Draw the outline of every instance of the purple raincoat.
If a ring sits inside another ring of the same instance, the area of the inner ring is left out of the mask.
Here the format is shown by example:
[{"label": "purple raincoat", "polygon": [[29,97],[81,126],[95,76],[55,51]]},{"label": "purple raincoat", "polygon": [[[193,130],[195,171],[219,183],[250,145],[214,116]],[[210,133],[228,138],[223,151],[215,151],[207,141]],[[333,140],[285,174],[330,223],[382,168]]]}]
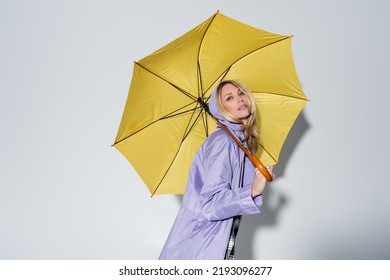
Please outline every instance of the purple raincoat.
[{"label": "purple raincoat", "polygon": [[[182,204],[170,233],[160,255],[159,259],[182,259],[186,260],[193,259],[224,259],[232,225],[233,217],[239,215],[257,214],[262,204],[262,195],[252,199],[251,194],[251,188],[254,178],[254,166],[239,147],[223,129],[219,128],[208,137],[195,156],[190,169]],[[242,143],[246,145],[243,133],[238,124],[232,123],[223,118],[218,109],[216,102],[216,92],[214,91],[210,99],[209,108],[211,113],[230,129]]]}]

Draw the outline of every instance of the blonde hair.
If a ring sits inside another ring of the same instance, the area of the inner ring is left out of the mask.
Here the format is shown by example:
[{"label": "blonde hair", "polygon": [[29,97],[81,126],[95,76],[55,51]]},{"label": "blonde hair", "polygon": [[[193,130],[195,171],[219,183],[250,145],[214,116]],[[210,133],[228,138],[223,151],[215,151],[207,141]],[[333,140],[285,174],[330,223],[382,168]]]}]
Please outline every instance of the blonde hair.
[{"label": "blonde hair", "polygon": [[[225,80],[218,85],[216,99],[218,108],[224,118],[229,121],[235,123],[239,123],[242,130],[250,152],[255,155],[259,147],[259,138],[257,129],[256,118],[256,108],[253,96],[249,90],[237,81],[231,80]],[[221,99],[221,95],[222,89],[226,84],[231,84],[235,86],[241,90],[248,98],[249,107],[250,115],[247,120],[246,125],[240,120],[235,118],[223,107]]]}]

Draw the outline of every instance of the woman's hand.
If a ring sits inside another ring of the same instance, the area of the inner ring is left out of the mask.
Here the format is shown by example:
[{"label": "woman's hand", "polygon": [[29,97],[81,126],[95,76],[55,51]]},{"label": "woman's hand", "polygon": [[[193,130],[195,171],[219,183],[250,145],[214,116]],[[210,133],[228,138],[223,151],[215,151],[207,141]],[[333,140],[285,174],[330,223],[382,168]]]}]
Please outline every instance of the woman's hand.
[{"label": "woman's hand", "polygon": [[[255,173],[254,180],[252,186],[252,196],[253,198],[257,196],[262,194],[264,191],[265,190],[267,181],[263,174],[256,168],[255,169]],[[275,175],[273,171],[273,166],[266,166],[266,167],[272,178],[275,178]]]}]

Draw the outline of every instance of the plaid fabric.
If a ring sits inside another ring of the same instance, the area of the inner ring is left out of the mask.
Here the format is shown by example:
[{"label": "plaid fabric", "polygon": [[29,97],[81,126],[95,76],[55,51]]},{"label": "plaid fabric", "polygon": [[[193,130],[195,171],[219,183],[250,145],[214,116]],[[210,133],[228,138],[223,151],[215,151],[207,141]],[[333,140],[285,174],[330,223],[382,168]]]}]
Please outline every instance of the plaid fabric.
[{"label": "plaid fabric", "polygon": [[234,260],[235,258],[235,241],[238,231],[241,220],[241,216],[235,216],[233,219],[232,227],[229,240],[228,243],[225,255],[225,260]]}]

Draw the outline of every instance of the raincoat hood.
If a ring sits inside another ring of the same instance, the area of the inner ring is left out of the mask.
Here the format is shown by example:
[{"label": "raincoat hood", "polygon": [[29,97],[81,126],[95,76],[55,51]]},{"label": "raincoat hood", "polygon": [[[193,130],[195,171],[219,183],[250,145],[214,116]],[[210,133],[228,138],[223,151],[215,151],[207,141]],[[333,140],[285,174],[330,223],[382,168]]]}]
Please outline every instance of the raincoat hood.
[{"label": "raincoat hood", "polygon": [[221,121],[221,123],[225,125],[230,131],[234,131],[234,134],[240,137],[241,139],[242,135],[242,130],[240,126],[240,124],[231,122],[224,118],[218,107],[217,102],[217,91],[218,87],[223,81],[217,85],[212,93],[209,103],[209,110],[212,115],[216,118]]}]

